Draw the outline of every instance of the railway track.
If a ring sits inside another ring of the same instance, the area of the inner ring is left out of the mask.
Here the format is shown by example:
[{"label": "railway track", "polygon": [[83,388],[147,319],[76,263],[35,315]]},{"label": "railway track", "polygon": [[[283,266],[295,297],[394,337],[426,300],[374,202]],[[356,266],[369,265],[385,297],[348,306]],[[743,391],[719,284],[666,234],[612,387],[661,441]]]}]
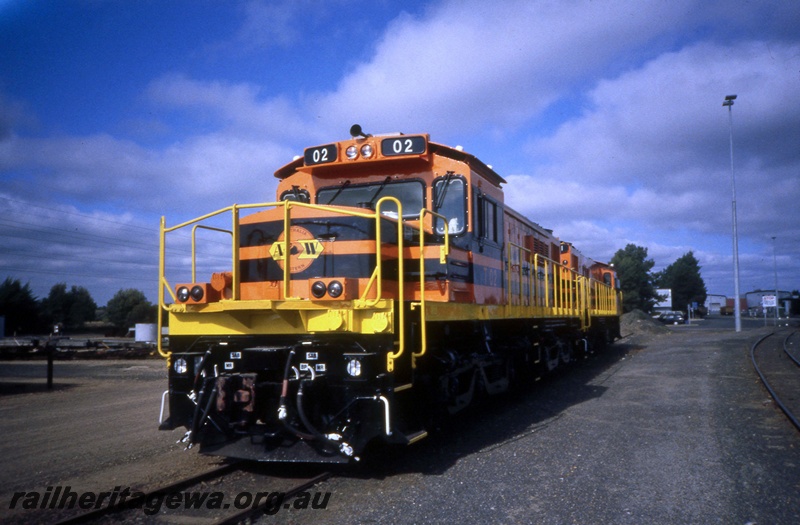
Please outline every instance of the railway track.
[{"label": "railway track", "polygon": [[265,466],[241,461],[235,461],[196,475],[144,491],[117,491],[108,505],[60,521],[57,525],[69,525],[89,523],[121,523],[125,522],[148,523],[202,522],[217,525],[230,525],[249,521],[260,515],[272,514],[293,508],[298,509],[320,509],[327,505],[330,494],[317,493],[312,497],[307,491],[330,477],[332,472],[311,471],[307,468],[297,468],[301,471],[297,476],[286,474],[272,476],[263,472]]},{"label": "railway track", "polygon": [[751,358],[754,368],[767,390],[780,408],[795,427],[800,431],[800,384],[800,344],[796,335],[796,330],[769,333],[754,343],[751,348]]}]

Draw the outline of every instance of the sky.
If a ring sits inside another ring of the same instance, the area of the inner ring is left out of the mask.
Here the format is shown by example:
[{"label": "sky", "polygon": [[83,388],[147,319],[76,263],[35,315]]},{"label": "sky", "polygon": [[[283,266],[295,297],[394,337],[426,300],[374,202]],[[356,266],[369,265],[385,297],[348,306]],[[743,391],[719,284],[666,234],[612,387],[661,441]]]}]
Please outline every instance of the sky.
[{"label": "sky", "polygon": [[[698,260],[708,293],[733,296],[732,203],[735,182],[741,292],[777,288],[790,291],[800,288],[800,13],[800,2],[687,0],[552,1],[474,0],[404,1],[289,0],[225,2],[217,0],[0,0],[0,279],[18,279],[42,299],[56,283],[85,287],[101,307],[121,289],[137,288],[157,302],[160,219],[172,225],[230,205],[275,200],[274,172],[308,147],[348,138],[350,125],[358,122],[367,133],[429,133],[432,141],[465,148],[505,177],[506,203],[596,260],[607,261],[628,244],[645,247],[658,272],[691,250]],[[721,104],[731,93],[738,96],[730,110]]]}]

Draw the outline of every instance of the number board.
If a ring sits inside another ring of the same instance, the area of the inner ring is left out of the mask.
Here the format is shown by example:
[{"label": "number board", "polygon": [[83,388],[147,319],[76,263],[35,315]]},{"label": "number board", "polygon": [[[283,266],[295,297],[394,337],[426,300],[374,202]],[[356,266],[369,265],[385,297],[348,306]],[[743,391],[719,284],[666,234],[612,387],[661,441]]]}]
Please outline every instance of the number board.
[{"label": "number board", "polygon": [[425,153],[427,144],[425,137],[421,136],[403,136],[384,139],[381,142],[381,154],[384,156],[394,156],[416,154],[421,154]]},{"label": "number board", "polygon": [[327,145],[319,146],[305,149],[304,154],[304,162],[306,166],[335,162],[338,158],[337,144],[329,144]]}]

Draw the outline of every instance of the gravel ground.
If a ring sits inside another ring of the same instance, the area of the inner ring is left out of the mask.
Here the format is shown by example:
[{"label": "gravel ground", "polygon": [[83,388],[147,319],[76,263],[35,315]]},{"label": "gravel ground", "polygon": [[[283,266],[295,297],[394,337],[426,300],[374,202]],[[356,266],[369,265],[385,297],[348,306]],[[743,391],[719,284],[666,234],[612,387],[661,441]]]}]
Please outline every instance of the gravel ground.
[{"label": "gravel ground", "polygon": [[[768,399],[749,364],[749,344],[765,329],[757,328],[741,334],[692,326],[667,328],[639,318],[627,337],[606,353],[540,383],[522,396],[501,398],[453,420],[429,438],[408,449],[386,451],[358,469],[345,471],[311,491],[331,494],[326,509],[283,510],[259,523],[525,523],[548,524],[593,523],[646,524],[679,523],[764,524],[800,523],[800,434],[789,425]],[[156,431],[160,395],[167,384],[163,361],[56,362],[56,391],[44,392],[44,363],[0,363],[0,458],[0,522],[49,523],[60,517],[55,511],[8,509],[15,491],[45,491],[47,486],[70,485],[74,490],[107,491],[119,486],[142,488],[207,469],[219,461],[186,451],[174,443],[181,433]]]},{"label": "gravel ground", "polygon": [[332,492],[327,510],[294,510],[262,519],[262,523],[354,523],[651,524],[800,524],[800,435],[774,407],[755,378],[748,361],[748,345],[758,331],[746,333],[689,331],[678,328],[656,337],[636,335],[648,345],[616,344],[612,352],[540,385],[522,399],[494,405],[459,420],[427,443],[388,460],[379,468],[331,480],[318,490]]},{"label": "gravel ground", "polygon": [[219,460],[191,452],[182,453],[183,447],[175,444],[180,434],[157,431],[161,392],[166,388],[166,369],[162,360],[136,360],[132,361],[57,361],[54,366],[55,388],[50,392],[44,390],[46,362],[0,362],[0,430],[0,457],[3,461],[0,477],[0,523],[52,523],[64,514],[54,510],[26,510],[9,508],[14,493],[36,491],[44,495],[48,486],[70,486],[75,493],[112,491],[117,485],[134,489],[160,485],[166,479],[183,477],[192,472],[204,471]]}]

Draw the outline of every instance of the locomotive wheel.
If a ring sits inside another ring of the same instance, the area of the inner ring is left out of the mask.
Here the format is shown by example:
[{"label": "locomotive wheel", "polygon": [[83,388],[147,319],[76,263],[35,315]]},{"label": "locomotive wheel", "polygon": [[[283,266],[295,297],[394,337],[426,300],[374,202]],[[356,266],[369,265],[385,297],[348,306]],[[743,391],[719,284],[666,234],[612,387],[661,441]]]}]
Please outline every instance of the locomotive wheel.
[{"label": "locomotive wheel", "polygon": [[565,342],[560,339],[557,345],[559,352],[559,357],[562,364],[567,365],[573,360],[574,353],[573,346],[570,342]]},{"label": "locomotive wheel", "polygon": [[506,363],[506,376],[508,383],[507,392],[519,391],[521,386],[521,382],[517,368],[517,365],[514,358],[509,358]]},{"label": "locomotive wheel", "polygon": [[473,406],[482,406],[486,404],[489,398],[486,382],[483,371],[479,370],[475,371],[474,387],[470,404]]},{"label": "locomotive wheel", "polygon": [[545,363],[547,372],[552,372],[558,367],[559,363],[559,355],[560,353],[559,342],[557,342],[551,347],[545,348]]}]

